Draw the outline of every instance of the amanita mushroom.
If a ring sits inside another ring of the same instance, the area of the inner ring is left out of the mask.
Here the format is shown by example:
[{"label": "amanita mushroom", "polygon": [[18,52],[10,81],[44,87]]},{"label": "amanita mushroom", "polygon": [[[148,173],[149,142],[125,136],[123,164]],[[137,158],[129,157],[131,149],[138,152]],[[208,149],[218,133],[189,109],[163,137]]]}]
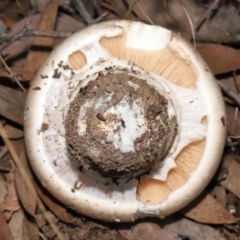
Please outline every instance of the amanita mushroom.
[{"label": "amanita mushroom", "polygon": [[214,78],[206,64],[193,47],[178,35],[158,26],[150,26],[142,23],[123,20],[116,20],[97,24],[86,28],[72,35],[53,51],[41,68],[31,86],[26,104],[25,119],[26,146],[32,167],[43,186],[68,207],[93,218],[109,221],[130,221],[147,216],[163,217],[181,209],[193,200],[207,185],[218,167],[225,142],[225,112],[222,97]]}]

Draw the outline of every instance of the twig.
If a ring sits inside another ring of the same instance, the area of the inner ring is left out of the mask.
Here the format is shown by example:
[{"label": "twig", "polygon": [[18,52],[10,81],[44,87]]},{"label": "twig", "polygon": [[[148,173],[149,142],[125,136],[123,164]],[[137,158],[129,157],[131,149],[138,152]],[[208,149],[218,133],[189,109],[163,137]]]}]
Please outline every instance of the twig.
[{"label": "twig", "polygon": [[99,22],[110,13],[106,12],[103,12],[102,15],[92,21],[94,22],[90,23],[93,24]]},{"label": "twig", "polygon": [[71,2],[72,4],[80,15],[87,24],[91,24],[93,21],[94,23],[94,21],[89,13],[86,9],[82,1],[83,0],[71,0]]},{"label": "twig", "polygon": [[101,6],[107,9],[112,12],[113,12],[117,15],[118,15],[119,18],[121,18],[121,15],[117,9],[116,9],[112,6],[104,2],[101,2]]},{"label": "twig", "polygon": [[0,154],[0,160],[5,156],[8,151],[8,149],[6,145],[1,149]]},{"label": "twig", "polygon": [[154,25],[153,21],[150,19],[143,9],[139,3],[139,2],[140,1],[136,0],[138,6],[143,15],[144,15],[151,25]]},{"label": "twig", "polygon": [[235,102],[238,106],[239,108],[240,106],[240,97],[233,91],[224,84],[222,82],[218,81],[217,82],[221,89],[224,94],[226,95]]},{"label": "twig", "polygon": [[6,69],[10,75],[11,78],[15,80],[15,81],[22,90],[22,91],[26,93],[27,92],[20,82],[17,78],[16,75],[15,77],[13,73],[6,63],[2,57],[0,53],[0,59],[4,65]]},{"label": "twig", "polygon": [[0,134],[11,155],[21,175],[24,177],[26,184],[32,195],[32,197],[36,199],[38,206],[42,213],[45,218],[49,224],[52,228],[54,232],[60,240],[64,240],[64,238],[62,234],[59,230],[57,226],[55,224],[51,216],[47,211],[42,201],[38,196],[33,184],[30,179],[25,169],[16,152],[7,136],[7,135],[0,120]]},{"label": "twig", "polygon": [[21,30],[12,36],[2,37],[0,41],[0,53],[7,47],[16,41],[22,38],[30,36],[35,36],[53,38],[65,38],[71,35],[74,32],[59,32],[53,31],[35,30],[31,30],[27,28],[28,26],[29,25],[25,25],[25,27]]},{"label": "twig", "polygon": [[200,27],[204,20],[209,16],[211,12],[215,9],[219,2],[219,0],[215,0],[209,7],[206,11],[199,19],[196,24],[195,30],[196,29],[197,30],[199,30]]}]

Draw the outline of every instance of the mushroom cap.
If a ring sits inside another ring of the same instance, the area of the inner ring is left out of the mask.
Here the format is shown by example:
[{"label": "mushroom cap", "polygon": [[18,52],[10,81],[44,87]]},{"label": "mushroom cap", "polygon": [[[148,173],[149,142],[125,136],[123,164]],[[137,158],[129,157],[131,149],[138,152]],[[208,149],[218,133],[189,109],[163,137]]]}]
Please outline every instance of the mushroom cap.
[{"label": "mushroom cap", "polygon": [[[224,146],[226,133],[225,124],[225,111],[223,99],[214,77],[204,61],[193,47],[179,36],[162,27],[124,20],[115,20],[90,26],[74,34],[61,43],[49,56],[38,72],[29,91],[26,104],[24,129],[26,146],[31,165],[34,171],[44,187],[68,207],[93,218],[109,221],[130,221],[147,216],[164,217],[179,210],[188,204],[201,193],[213,176],[219,164]],[[154,167],[151,172],[144,175],[140,178],[121,179],[116,182],[109,178],[103,178],[96,172],[91,170],[79,171],[79,165],[69,152],[65,138],[64,122],[69,105],[84,84],[95,80],[100,72],[104,74],[111,73],[126,73],[126,68],[134,76],[138,76],[171,97],[175,109],[177,113],[179,129],[176,139],[169,153],[161,164]]]}]

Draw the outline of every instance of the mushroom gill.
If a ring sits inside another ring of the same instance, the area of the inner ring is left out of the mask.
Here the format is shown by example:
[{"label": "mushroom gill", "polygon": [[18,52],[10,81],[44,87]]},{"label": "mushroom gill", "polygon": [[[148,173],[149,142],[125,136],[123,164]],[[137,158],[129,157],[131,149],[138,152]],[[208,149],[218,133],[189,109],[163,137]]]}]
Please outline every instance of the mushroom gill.
[{"label": "mushroom gill", "polygon": [[196,79],[197,79],[194,67],[181,57],[179,55],[176,51],[172,49],[168,46],[160,50],[151,51],[142,49],[134,49],[126,46],[124,35],[108,38],[104,37],[100,39],[100,45],[108,51],[115,57],[133,62],[133,63],[142,68],[146,71],[155,73],[159,75],[177,85],[188,88],[196,88]]}]

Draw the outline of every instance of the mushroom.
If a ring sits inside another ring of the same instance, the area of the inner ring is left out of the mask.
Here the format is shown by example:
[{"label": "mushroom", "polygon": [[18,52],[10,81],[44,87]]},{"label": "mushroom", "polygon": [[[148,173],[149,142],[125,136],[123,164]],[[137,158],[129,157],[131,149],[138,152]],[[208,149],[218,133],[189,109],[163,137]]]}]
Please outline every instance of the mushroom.
[{"label": "mushroom", "polygon": [[107,221],[132,221],[147,216],[164,217],[181,209],[197,197],[210,181],[219,164],[225,141],[225,111],[222,97],[213,75],[203,60],[193,47],[178,35],[162,27],[124,20],[115,20],[96,24],[79,31],[68,38],[51,53],[39,71],[29,91],[25,111],[25,126],[26,146],[31,165],[44,187],[68,207],[90,217]]}]

